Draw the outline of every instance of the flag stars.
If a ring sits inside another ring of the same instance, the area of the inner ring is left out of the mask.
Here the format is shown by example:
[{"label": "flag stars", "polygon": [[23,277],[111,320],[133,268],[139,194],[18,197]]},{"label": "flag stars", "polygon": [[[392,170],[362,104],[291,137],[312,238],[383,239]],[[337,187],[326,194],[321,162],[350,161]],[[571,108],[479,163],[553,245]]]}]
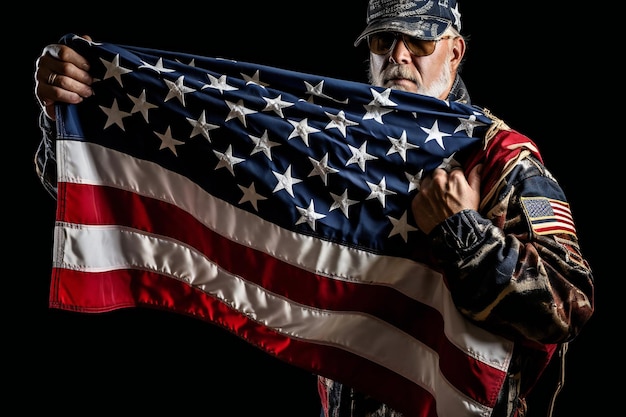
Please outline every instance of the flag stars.
[{"label": "flag stars", "polygon": [[123,122],[123,118],[128,117],[131,115],[130,113],[121,111],[118,106],[116,98],[114,99],[111,107],[107,108],[103,106],[99,106],[102,111],[107,115],[107,119],[104,126],[104,129],[114,124],[121,128],[122,131],[126,131]]},{"label": "flag stars", "polygon": [[118,82],[121,87],[123,87],[121,76],[128,73],[132,73],[132,70],[120,66],[120,57],[117,53],[113,60],[114,61],[108,61],[102,58],[99,58],[104,65],[106,69],[105,76],[104,74],[103,80],[110,78],[115,78]]},{"label": "flag stars", "polygon": [[171,133],[170,127],[168,126],[165,133],[161,134],[157,132],[153,132],[161,139],[161,144],[159,150],[167,148],[171,150],[173,154],[177,156],[176,146],[184,144],[185,142],[174,139]]},{"label": "flag stars", "polygon": [[375,89],[371,88],[370,90],[374,99],[368,104],[372,106],[387,107],[394,107],[398,104],[394,102],[389,98],[391,93],[391,89],[385,89],[381,94]]},{"label": "flag stars", "polygon": [[286,190],[293,198],[294,196],[293,185],[300,183],[302,180],[292,177],[291,172],[292,168],[290,164],[284,174],[279,173],[274,171],[272,171],[278,182],[273,191],[275,193],[281,190]]},{"label": "flag stars", "polygon": [[266,129],[260,138],[252,135],[248,135],[255,145],[251,152],[251,156],[259,152],[263,152],[267,158],[271,161],[272,160],[271,149],[272,147],[280,145],[280,143],[274,142],[269,140],[268,133]]},{"label": "flag stars", "polygon": [[328,165],[328,154],[327,152],[319,162],[313,158],[309,157],[309,159],[313,166],[313,169],[308,176],[310,177],[318,175],[320,176],[324,184],[327,186],[328,174],[338,173],[339,171],[333,168]]},{"label": "flag stars", "polygon": [[163,65],[163,59],[160,57],[157,62],[157,63],[153,65],[146,62],[142,60],[143,61],[141,61],[143,65],[140,65],[139,68],[145,68],[150,69],[160,74],[161,73],[163,72],[168,73],[173,72],[176,70],[165,68]]},{"label": "flag stars", "polygon": [[134,104],[131,110],[131,114],[140,112],[147,123],[149,121],[148,116],[148,111],[154,108],[158,108],[158,106],[150,103],[147,101],[145,88],[139,97],[134,97],[129,94],[127,94],[129,98]]},{"label": "flag stars", "polygon": [[324,79],[317,84],[315,86],[305,81],[306,93],[310,96],[307,102],[314,103],[314,97],[318,97],[329,100],[339,103],[348,104],[348,99],[342,101],[333,98],[323,93]]},{"label": "flag stars", "polygon": [[412,149],[417,149],[420,147],[407,141],[407,135],[404,129],[400,138],[395,138],[388,136],[386,137],[391,141],[392,145],[391,148],[388,150],[387,155],[391,155],[392,154],[397,153],[401,156],[402,160],[406,162],[406,156],[407,150]]},{"label": "flag stars", "polygon": [[339,208],[346,218],[349,218],[348,210],[349,212],[349,207],[359,202],[348,198],[348,192],[346,188],[342,195],[338,195],[330,193],[334,201],[332,205],[330,206],[329,211],[333,211]]},{"label": "flag stars", "polygon": [[282,110],[284,108],[290,107],[294,105],[294,103],[288,102],[282,100],[282,95],[278,95],[275,99],[264,97],[263,98],[267,103],[263,111],[272,111],[276,114],[282,118],[285,118]]},{"label": "flag stars", "polygon": [[386,184],[386,180],[384,176],[379,183],[380,184],[376,184],[366,181],[366,182],[371,191],[370,195],[365,199],[367,200],[374,199],[378,199],[384,209],[386,202],[386,196],[398,194],[395,192],[387,189]]},{"label": "flag stars", "polygon": [[189,118],[186,118],[188,122],[192,125],[193,129],[190,135],[190,138],[200,135],[204,136],[211,143],[211,137],[210,139],[209,131],[219,128],[218,125],[211,124],[206,122],[205,110],[203,110],[200,116],[197,120]]},{"label": "flag stars", "polygon": [[365,172],[365,167],[366,161],[374,160],[378,158],[372,155],[371,155],[366,152],[366,148],[367,142],[363,142],[360,148],[356,148],[348,144],[348,146],[352,153],[352,157],[346,162],[346,166],[351,165],[349,164],[357,163],[363,172]]},{"label": "flag stars", "polygon": [[234,176],[234,166],[237,164],[245,161],[245,159],[234,157],[232,153],[232,145],[229,145],[226,151],[222,153],[216,150],[213,150],[214,154],[218,157],[219,161],[215,168],[217,170],[224,167],[228,169],[230,173]]},{"label": "flag stars", "polygon": [[252,182],[249,187],[245,187],[240,185],[237,186],[242,190],[243,194],[242,198],[239,200],[239,204],[242,204],[248,202],[252,205],[254,209],[258,212],[258,201],[262,200],[266,200],[267,198],[257,193],[255,187],[254,182]]},{"label": "flag stars", "polygon": [[227,82],[227,76],[223,75],[217,78],[210,74],[206,74],[210,81],[210,84],[204,84],[201,90],[203,90],[206,88],[210,88],[218,90],[221,94],[225,91],[233,91],[238,90],[238,88],[230,85]]},{"label": "flag stars", "polygon": [[402,216],[398,219],[394,218],[390,216],[387,216],[391,223],[393,227],[388,236],[389,239],[394,236],[399,234],[403,239],[406,243],[408,240],[408,232],[416,231],[419,229],[408,224],[407,217],[407,211],[405,211]]},{"label": "flag stars", "polygon": [[346,118],[345,113],[342,109],[337,115],[331,113],[325,112],[325,114],[332,120],[326,125],[325,129],[337,128],[345,138],[347,134],[346,130],[348,128],[346,127],[359,125],[359,123],[350,120]]},{"label": "flag stars", "polygon": [[226,122],[232,119],[238,119],[242,123],[244,127],[247,127],[247,123],[246,118],[247,115],[257,113],[257,111],[250,109],[246,108],[243,99],[235,103],[228,101],[224,101],[230,109],[230,111],[225,120]]},{"label": "flag stars", "polygon": [[270,84],[266,83],[260,81],[259,70],[257,70],[253,76],[245,75],[247,74],[240,73],[246,83],[246,85],[250,85],[250,84],[258,86],[264,88]]},{"label": "flag stars", "polygon": [[408,187],[408,191],[409,193],[414,190],[418,190],[419,192],[421,180],[422,179],[424,170],[422,168],[417,174],[413,175],[409,173],[405,172],[405,177],[406,177],[409,184]]},{"label": "flag stars", "polygon": [[473,136],[473,132],[476,127],[486,126],[486,124],[482,122],[478,121],[475,115],[470,115],[468,119],[462,118],[458,118],[459,122],[460,122],[459,126],[455,129],[454,133],[461,131],[465,131],[468,136],[471,137]]},{"label": "flag stars", "polygon": [[396,103],[389,99],[391,93],[391,89],[387,89],[380,93],[374,89],[370,89],[373,99],[371,102],[364,106],[366,110],[366,114],[363,116],[363,120],[373,119],[379,123],[383,125],[382,116],[386,115],[394,110],[385,107],[393,107],[398,105]]},{"label": "flag stars", "polygon": [[309,205],[306,209],[296,206],[297,211],[299,212],[301,216],[295,224],[298,225],[303,223],[307,223],[312,230],[316,230],[316,221],[325,217],[326,215],[315,212],[314,203],[312,199]]},{"label": "flag stars", "polygon": [[166,79],[164,80],[170,90],[164,100],[166,102],[171,99],[175,97],[180,101],[183,106],[185,106],[185,94],[195,91],[193,88],[188,87],[184,85],[184,76],[181,76],[174,82]]},{"label": "flag stars", "polygon": [[308,120],[309,119],[305,118],[298,122],[290,120],[289,121],[295,129],[291,133],[287,139],[291,139],[297,137],[301,137],[308,148],[309,144],[308,139],[309,134],[317,133],[321,130],[315,128],[308,125]]},{"label": "flag stars", "polygon": [[454,157],[454,153],[448,157],[444,158],[441,163],[438,167],[439,168],[443,169],[449,172],[456,168],[462,168],[462,166],[459,161],[457,161]]},{"label": "flag stars", "polygon": [[428,134],[427,138],[425,140],[425,144],[434,139],[444,151],[445,147],[443,141],[443,137],[451,136],[451,134],[448,134],[439,130],[438,121],[436,120],[431,128],[427,128],[420,126],[422,130]]}]

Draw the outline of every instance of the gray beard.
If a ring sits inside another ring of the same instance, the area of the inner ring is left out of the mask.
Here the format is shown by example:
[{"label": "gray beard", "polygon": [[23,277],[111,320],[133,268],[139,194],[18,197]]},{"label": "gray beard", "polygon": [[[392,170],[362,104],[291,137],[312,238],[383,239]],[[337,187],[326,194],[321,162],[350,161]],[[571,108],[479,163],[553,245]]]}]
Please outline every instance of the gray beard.
[{"label": "gray beard", "polygon": [[[445,65],[439,77],[430,86],[426,87],[420,83],[418,86],[417,93],[424,95],[435,97],[440,97],[443,93],[447,97],[446,91],[450,88],[452,77],[452,72],[450,64]],[[394,73],[405,76],[403,78],[409,78],[397,65],[394,67],[389,67],[382,73],[376,76],[373,74],[371,66],[369,67],[368,76],[370,84],[381,87],[386,87],[383,83],[384,79],[389,77],[389,75]],[[404,89],[394,84],[391,88],[402,90]]]}]

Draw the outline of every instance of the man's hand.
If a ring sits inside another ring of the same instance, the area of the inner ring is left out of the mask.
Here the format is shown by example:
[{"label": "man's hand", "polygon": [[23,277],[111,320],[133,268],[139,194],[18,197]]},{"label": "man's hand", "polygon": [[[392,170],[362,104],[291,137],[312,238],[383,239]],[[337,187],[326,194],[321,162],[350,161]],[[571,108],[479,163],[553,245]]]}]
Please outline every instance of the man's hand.
[{"label": "man's hand", "polygon": [[[62,102],[75,104],[80,103],[83,99],[91,96],[93,92],[90,86],[93,80],[89,73],[89,64],[85,58],[68,46],[57,44],[52,44],[45,47],[36,62],[35,77],[35,94],[46,114],[51,119],[55,120],[54,107],[54,102]],[[88,36],[84,36],[88,40],[92,39]]]},{"label": "man's hand", "polygon": [[454,168],[448,172],[444,169],[440,168],[435,169],[431,175],[422,179],[420,190],[413,200],[411,206],[418,228],[428,235],[433,228],[450,216],[465,209],[477,210],[480,202],[480,173],[482,166],[480,164],[473,168],[466,179],[462,169]]}]

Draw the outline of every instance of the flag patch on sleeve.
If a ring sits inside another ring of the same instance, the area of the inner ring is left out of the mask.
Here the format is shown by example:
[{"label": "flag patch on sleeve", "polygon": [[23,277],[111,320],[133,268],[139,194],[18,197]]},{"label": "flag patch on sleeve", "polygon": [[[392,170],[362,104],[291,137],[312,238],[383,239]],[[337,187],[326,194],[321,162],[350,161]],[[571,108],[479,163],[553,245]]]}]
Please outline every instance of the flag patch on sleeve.
[{"label": "flag patch on sleeve", "polygon": [[531,226],[534,232],[539,235],[558,234],[564,233],[576,236],[576,231],[570,209],[569,204],[565,202],[553,199],[542,197],[522,197],[522,205]]}]

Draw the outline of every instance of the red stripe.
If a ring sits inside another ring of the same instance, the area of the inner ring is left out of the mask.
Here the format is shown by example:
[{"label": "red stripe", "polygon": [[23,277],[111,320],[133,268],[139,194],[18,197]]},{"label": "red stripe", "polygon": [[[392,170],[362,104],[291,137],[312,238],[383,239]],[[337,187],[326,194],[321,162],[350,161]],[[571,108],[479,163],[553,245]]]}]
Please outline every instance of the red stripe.
[{"label": "red stripe", "polygon": [[[50,306],[55,308],[97,313],[127,307],[148,307],[181,313],[219,325],[238,335],[247,342],[286,362],[318,374],[322,373],[331,378],[347,381],[355,388],[368,392],[379,392],[382,401],[397,405],[412,415],[430,417],[436,414],[417,414],[423,405],[434,401],[430,393],[395,373],[352,353],[330,346],[316,344],[297,339],[293,339],[261,325],[216,299],[183,283],[151,272],[136,270],[118,270],[101,273],[89,273],[60,269],[53,269],[53,282],[56,282]],[[126,288],[125,296],[102,297],[103,294],[113,295],[110,291],[103,291],[103,283],[112,284],[110,288]],[[94,303],[82,308],[86,302]],[[379,381],[389,381],[381,385]]]}]

